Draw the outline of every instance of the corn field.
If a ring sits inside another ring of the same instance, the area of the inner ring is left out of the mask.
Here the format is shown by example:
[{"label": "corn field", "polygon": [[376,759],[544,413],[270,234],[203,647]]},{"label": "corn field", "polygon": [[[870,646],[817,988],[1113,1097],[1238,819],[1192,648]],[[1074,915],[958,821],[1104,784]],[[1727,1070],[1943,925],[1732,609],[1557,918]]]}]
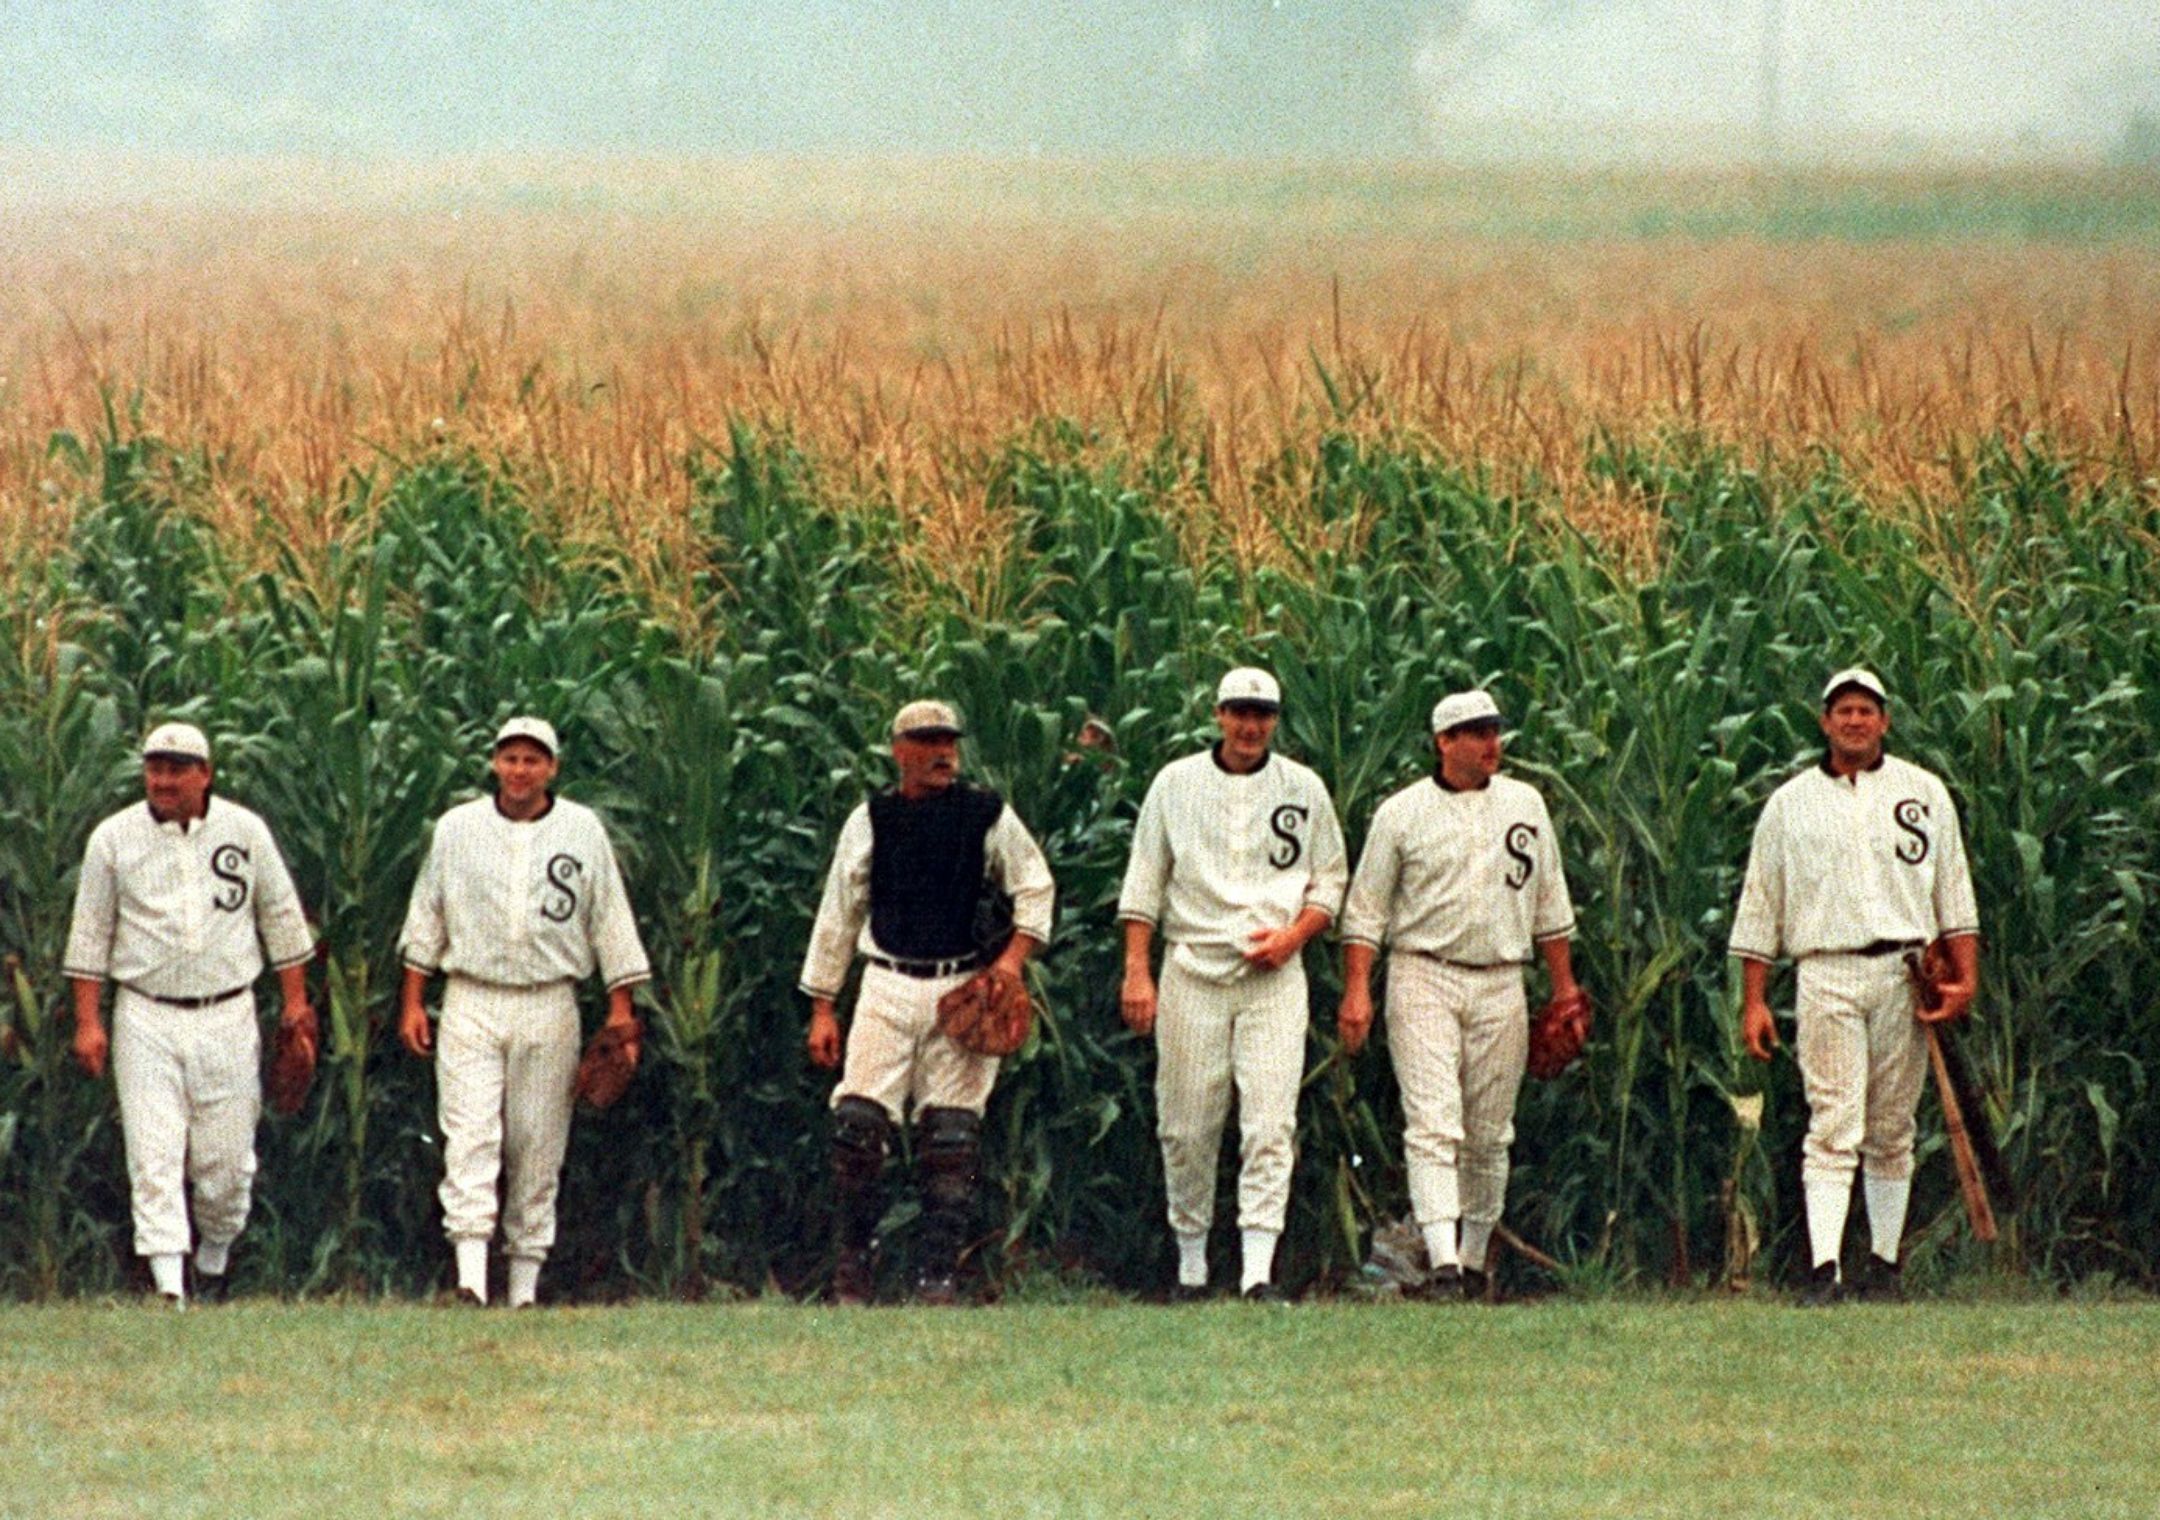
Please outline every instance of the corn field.
[{"label": "corn field", "polygon": [[[1708,1283],[1787,1270],[1797,1241],[1798,1074],[1740,1053],[1724,935],[1760,802],[1816,749],[1813,696],[1831,668],[1872,663],[1896,696],[1893,748],[1945,775],[1962,807],[1988,941],[1971,1048],[2019,1194],[2001,1245],[1971,1245],[1928,1099],[1912,1221],[1913,1275],[2154,1284],[2160,1252],[2160,977],[2146,905],[2160,885],[2160,196],[2149,175],[1536,177],[1383,170],[726,164],[459,165],[318,179],[240,167],[165,192],[156,166],[124,166],[119,187],[19,154],[0,182],[0,1293],[97,1292],[128,1271],[128,1207],[112,1092],[73,1071],[59,955],[82,843],[99,817],[141,795],[134,745],[152,718],[190,717],[217,740],[220,787],[270,819],[319,931],[325,1064],[301,1114],[266,1118],[240,1287],[418,1292],[443,1271],[432,1073],[393,1039],[397,931],[431,818],[483,784],[487,737],[509,712],[545,714],[565,737],[564,788],[610,820],[654,964],[646,1064],[624,1103],[575,1123],[550,1290],[582,1296],[817,1290],[827,1269],[826,1078],[806,1063],[796,974],[830,847],[848,808],[889,777],[884,725],[909,696],[950,697],[971,723],[964,763],[1015,801],[1059,878],[1059,930],[1035,966],[1041,1034],[1007,1066],[990,1108],[981,1262],[996,1281],[1159,1286],[1171,1268],[1153,1126],[1152,1051],[1118,1022],[1115,900],[1133,817],[1154,770],[1212,735],[1207,693],[1228,664],[1271,666],[1289,698],[1279,743],[1329,780],[1354,850],[1380,798],[1429,766],[1424,717],[1441,692],[1487,683],[1513,721],[1509,765],[1548,794],[1578,907],[1577,968],[1601,1009],[1586,1062],[1523,1093],[1508,1219],[1580,1282]],[[1341,1283],[1407,1201],[1386,1036],[1354,1059],[1335,1047],[1333,950],[1311,955],[1315,1007],[1284,1274]]]},{"label": "corn field", "polygon": [[[1273,667],[1287,693],[1280,743],[1329,779],[1354,845],[1381,797],[1428,766],[1423,714],[1442,691],[1485,682],[1517,722],[1509,763],[1550,797],[1579,911],[1578,968],[1602,1009],[1586,1063],[1523,1096],[1509,1219],[1574,1273],[1601,1280],[1712,1281],[1725,1273],[1729,1232],[1758,1228],[1775,1263],[1797,1236],[1798,1077],[1786,1059],[1763,1071],[1738,1054],[1724,936],[1757,807],[1815,749],[1812,692],[1833,665],[1870,661],[1898,695],[1893,745],[1946,776],[1963,807],[1988,941],[1972,1048],[2020,1195],[1994,1266],[2047,1279],[2149,1279],[2160,1245],[2157,959],[2145,912],[2160,879],[2160,513],[2134,480],[2087,482],[2040,446],[1991,448],[1957,499],[1896,513],[1869,504],[1825,461],[1797,488],[1687,435],[1594,460],[1653,530],[1620,551],[1432,450],[1322,426],[1285,470],[1303,482],[1296,521],[1260,543],[1177,509],[1206,465],[1187,449],[1107,456],[1072,428],[1044,422],[983,463],[1007,552],[963,569],[945,561],[921,517],[848,496],[784,435],[743,426],[693,458],[694,605],[655,605],[621,552],[567,547],[548,505],[496,461],[447,443],[349,474],[339,509],[357,528],[322,553],[254,563],[188,504],[198,462],[115,415],[102,437],[61,439],[93,482],[63,548],[12,577],[0,650],[0,936],[10,980],[0,1081],[0,1281],[19,1294],[97,1290],[125,1271],[128,1215],[112,1095],[70,1068],[59,956],[81,843],[96,819],[140,793],[131,745],[152,717],[189,716],[218,738],[220,787],[270,818],[323,939],[312,981],[328,1035],[319,1085],[298,1117],[265,1119],[256,1212],[235,1270],[263,1288],[420,1290],[442,1269],[431,1075],[394,1044],[395,936],[430,818],[480,785],[491,727],[513,710],[548,714],[564,733],[566,789],[610,818],[655,965],[648,1062],[624,1104],[575,1125],[552,1280],[580,1295],[816,1289],[826,1267],[825,1078],[806,1065],[796,974],[829,848],[847,808],[886,777],[883,724],[908,695],[950,696],[971,720],[966,763],[1016,801],[1057,870],[1061,922],[1037,965],[1040,1037],[1009,1064],[989,1111],[983,1262],[1007,1282],[1045,1271],[1139,1289],[1167,1275],[1148,1048],[1118,1023],[1114,901],[1137,802],[1156,767],[1208,738],[1211,682],[1232,662]],[[1361,1260],[1367,1230],[1405,1209],[1398,1109],[1384,1050],[1345,1058],[1331,1036],[1335,969],[1319,956],[1286,1271],[1293,1280],[1339,1280]],[[1977,1269],[1936,1131],[1925,1126],[1911,1248],[1922,1273]],[[1079,743],[1093,715],[1116,743]]]}]

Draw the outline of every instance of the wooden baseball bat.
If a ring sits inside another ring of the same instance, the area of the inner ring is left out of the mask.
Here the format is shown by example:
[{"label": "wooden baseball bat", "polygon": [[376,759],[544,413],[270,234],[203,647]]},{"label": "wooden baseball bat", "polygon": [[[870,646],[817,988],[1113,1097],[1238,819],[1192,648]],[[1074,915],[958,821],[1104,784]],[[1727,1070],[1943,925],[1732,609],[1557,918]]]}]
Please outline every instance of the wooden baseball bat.
[{"label": "wooden baseball bat", "polygon": [[1949,1073],[1938,1028],[1933,1024],[1923,1024],[1935,1079],[1964,1205],[1976,1237],[1984,1242],[1995,1242],[1998,1233],[1995,1218],[1964,1114]]}]

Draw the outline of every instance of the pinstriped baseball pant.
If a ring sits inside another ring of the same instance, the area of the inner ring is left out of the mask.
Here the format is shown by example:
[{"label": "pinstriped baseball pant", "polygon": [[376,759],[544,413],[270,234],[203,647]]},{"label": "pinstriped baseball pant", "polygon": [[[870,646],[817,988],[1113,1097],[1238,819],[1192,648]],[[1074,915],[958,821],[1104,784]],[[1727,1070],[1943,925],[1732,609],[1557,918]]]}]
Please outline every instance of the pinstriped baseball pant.
[{"label": "pinstriped baseball pant", "polygon": [[446,1235],[451,1239],[491,1239],[500,1211],[506,1256],[544,1260],[557,1232],[555,1208],[573,1108],[579,1024],[573,983],[562,981],[524,989],[496,986],[453,975],[444,992],[436,1055],[439,1119],[444,1135],[445,1176],[440,1188]]},{"label": "pinstriped baseball pant", "polygon": [[1426,956],[1397,953],[1388,958],[1386,1008],[1389,1044],[1405,1113],[1405,1150],[1413,1212],[1421,1229],[1460,1217],[1487,1224],[1498,1222],[1504,1209],[1515,1106],[1527,1059],[1528,1017],[1522,970],[1514,965],[1472,971]]},{"label": "pinstriped baseball pant", "polygon": [[1798,968],[1796,1051],[1810,1114],[1803,1146],[1803,1179],[1848,1180],[1861,1160],[1870,1175],[1891,1181],[1911,1176],[1917,1107],[1926,1069],[1925,1036],[1914,1015],[1913,995],[1906,966],[1898,955],[1823,954],[1802,958]]},{"label": "pinstriped baseball pant", "polygon": [[190,1246],[186,1184],[192,1184],[196,1230],[202,1240],[222,1244],[236,1239],[248,1218],[256,1162],[254,1136],[260,1109],[260,1034],[252,992],[207,1009],[187,1009],[160,1004],[122,987],[116,994],[112,1056],[129,1178],[136,1252],[144,1256],[184,1254]]},{"label": "pinstriped baseball pant", "polygon": [[1169,1223],[1178,1234],[1206,1233],[1213,1218],[1218,1155],[1233,1088],[1237,1096],[1241,1134],[1238,1225],[1243,1229],[1283,1229],[1294,1160],[1295,1112],[1310,1014],[1304,970],[1296,960],[1275,972],[1250,972],[1226,984],[1195,975],[1167,954],[1159,987],[1156,1031],[1158,1128],[1164,1161]]},{"label": "pinstriped baseball pant", "polygon": [[963,972],[939,978],[917,979],[877,965],[866,966],[846,1044],[842,1076],[831,1097],[833,1106],[850,1095],[877,1101],[896,1124],[905,1121],[910,1108],[951,1107],[983,1114],[999,1068],[998,1058],[968,1052],[936,1029],[937,1003],[944,994],[964,983],[972,973]]}]

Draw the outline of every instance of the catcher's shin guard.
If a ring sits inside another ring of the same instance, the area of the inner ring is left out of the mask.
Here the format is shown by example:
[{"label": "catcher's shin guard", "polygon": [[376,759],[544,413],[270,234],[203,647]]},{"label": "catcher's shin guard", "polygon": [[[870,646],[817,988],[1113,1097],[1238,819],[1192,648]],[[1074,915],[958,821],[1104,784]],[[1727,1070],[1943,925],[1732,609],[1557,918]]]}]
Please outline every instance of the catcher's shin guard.
[{"label": "catcher's shin guard", "polygon": [[882,1175],[894,1127],[880,1103],[854,1095],[841,1098],[833,1110],[832,1167],[836,1198],[835,1239],[843,1259],[851,1255],[866,1259],[877,1224],[883,1215],[885,1204]]},{"label": "catcher's shin guard", "polygon": [[923,1210],[923,1254],[919,1269],[924,1279],[951,1278],[957,1273],[960,1254],[971,1230],[979,1170],[981,1117],[967,1110],[949,1107],[927,1107],[917,1115],[918,1171]]}]

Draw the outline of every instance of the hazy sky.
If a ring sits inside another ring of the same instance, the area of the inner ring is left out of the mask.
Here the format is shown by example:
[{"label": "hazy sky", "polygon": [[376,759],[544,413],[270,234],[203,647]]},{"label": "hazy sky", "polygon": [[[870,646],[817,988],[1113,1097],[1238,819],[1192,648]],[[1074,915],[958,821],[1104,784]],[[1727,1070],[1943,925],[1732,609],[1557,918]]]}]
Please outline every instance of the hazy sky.
[{"label": "hazy sky", "polygon": [[2133,109],[2160,110],[2160,0],[870,0],[594,0],[552,5],[495,0],[110,0],[104,5],[0,0],[0,147],[122,147],[155,151],[399,155],[501,150],[824,151],[1413,157],[1523,142],[1587,152],[1690,139],[1753,149],[1763,120],[1766,27],[1778,16],[1778,135],[1793,147],[1859,138],[1959,153],[2102,153],[2119,141]]}]

